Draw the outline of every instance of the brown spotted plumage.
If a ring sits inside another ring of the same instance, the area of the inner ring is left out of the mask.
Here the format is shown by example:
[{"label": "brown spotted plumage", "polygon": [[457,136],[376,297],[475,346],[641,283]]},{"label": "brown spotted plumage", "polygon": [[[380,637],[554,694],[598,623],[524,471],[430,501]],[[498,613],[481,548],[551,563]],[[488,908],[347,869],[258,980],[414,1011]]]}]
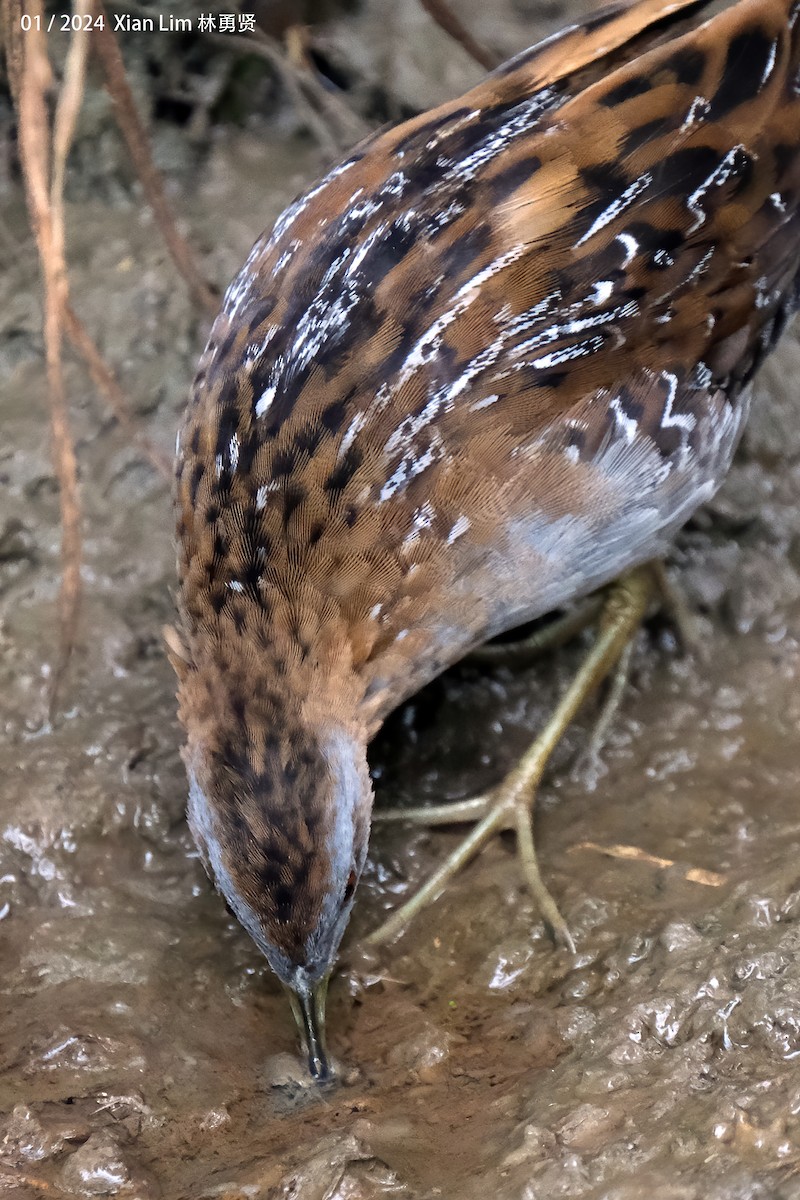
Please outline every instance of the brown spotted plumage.
[{"label": "brown spotted plumage", "polygon": [[646,0],[612,8],[517,57],[460,99],[372,137],[294,203],[259,241],[228,293],[203,356],[179,441],[177,483],[181,640],[172,646],[186,731],[192,829],[218,886],[282,979],[295,989],[312,1026],[308,999],[331,968],[365,858],[372,795],[364,750],[389,710],[487,637],[574,600],[655,555],[724,478],[746,414],[751,379],[800,300],[800,0],[741,0],[703,24],[706,0]]}]

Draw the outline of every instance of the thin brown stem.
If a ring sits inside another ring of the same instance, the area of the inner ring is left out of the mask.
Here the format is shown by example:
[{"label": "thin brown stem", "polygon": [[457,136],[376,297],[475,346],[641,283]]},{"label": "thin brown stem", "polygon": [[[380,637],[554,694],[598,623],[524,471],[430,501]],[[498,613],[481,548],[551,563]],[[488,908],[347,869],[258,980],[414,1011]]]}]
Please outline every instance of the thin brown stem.
[{"label": "thin brown stem", "polygon": [[119,423],[127,432],[140,451],[166,480],[170,482],[172,475],[170,459],[140,427],[130,410],[130,405],[112,371],[106,363],[88,331],[68,301],[64,311],[64,327],[74,348],[81,356],[98,391],[105,400]]},{"label": "thin brown stem", "polygon": [[60,258],[64,263],[64,189],[66,165],[83,99],[89,44],[87,32],[82,26],[83,20],[91,14],[91,0],[73,0],[73,13],[79,20],[79,27],[71,38],[65,65],[63,82],[59,94],[52,132],[52,153],[53,163],[50,193],[54,230],[59,241],[58,249]]},{"label": "thin brown stem", "polygon": [[[128,403],[111,370],[104,361],[89,333],[69,302],[67,281],[65,276],[62,292],[62,325],[73,345],[83,358],[95,386],[131,439],[167,481],[172,477],[169,460],[139,428]],[[60,241],[58,252],[66,272],[64,237],[63,193],[66,162],[83,96],[89,38],[83,35],[72,39],[66,64],[64,80],[55,117],[53,132],[53,177],[50,190],[54,229]],[[75,0],[74,13],[82,17],[91,14],[92,0]]]},{"label": "thin brown stem", "polygon": [[0,27],[2,31],[7,73],[14,105],[18,108],[24,62],[24,36],[22,30],[23,0],[0,0]]},{"label": "thin brown stem", "polygon": [[[46,99],[53,80],[44,36],[34,22],[24,41],[24,57],[19,89],[19,130],[20,152],[27,204],[39,254],[44,288],[44,326],[53,458],[60,491],[62,535],[61,549],[62,573],[59,599],[60,635],[59,653],[50,686],[49,711],[54,712],[60,684],[69,662],[76,637],[81,593],[81,512],[76,455],[69,421],[64,388],[62,352],[63,318],[67,289],[64,256],[63,209],[60,195],[50,191],[50,159],[51,141]],[[80,93],[80,53],[76,50],[71,64],[72,77],[60,95],[56,126],[61,129],[59,155],[67,155],[72,118],[70,111]],[[29,0],[27,10],[44,25],[42,0]],[[55,183],[63,182],[63,169],[52,172]],[[74,32],[73,40],[86,35]]]},{"label": "thin brown stem", "polygon": [[501,60],[499,56],[477,41],[444,0],[420,0],[421,5],[434,21],[480,65],[489,72],[498,66]]},{"label": "thin brown stem", "polygon": [[212,317],[218,312],[219,300],[199,271],[188,244],[177,229],[174,216],[166,196],[161,176],[154,163],[147,134],[137,110],[127,78],[121,53],[112,29],[112,25],[99,0],[95,0],[96,12],[105,17],[101,27],[92,30],[93,44],[104,70],[106,86],[112,101],[115,116],[146,197],[173,261],[186,282],[194,301]]}]

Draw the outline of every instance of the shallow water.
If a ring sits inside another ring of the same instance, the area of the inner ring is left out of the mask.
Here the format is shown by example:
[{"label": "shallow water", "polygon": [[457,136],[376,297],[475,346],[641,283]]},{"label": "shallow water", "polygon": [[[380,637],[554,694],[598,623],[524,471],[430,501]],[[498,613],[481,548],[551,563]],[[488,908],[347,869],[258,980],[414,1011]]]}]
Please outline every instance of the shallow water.
[{"label": "shallow water", "polygon": [[[183,1200],[295,1197],[305,1200],[458,1197],[702,1200],[800,1197],[800,839],[798,723],[800,716],[800,427],[791,380],[800,379],[800,343],[790,335],[764,374],[744,446],[724,490],[680,537],[671,570],[701,624],[700,647],[682,656],[669,624],[653,622],[638,640],[632,682],[596,772],[575,764],[593,713],[569,734],[543,787],[536,828],[543,871],[577,939],[577,956],[554,949],[522,885],[510,842],[496,841],[390,951],[359,954],[356,943],[456,844],[457,832],[379,829],[330,1001],[330,1043],[342,1066],[342,1085],[321,1091],[306,1087],[288,1006],[258,954],[206,883],[183,821],[184,786],[171,673],[160,648],[174,572],[168,490],[103,411],[77,365],[68,369],[87,515],[83,633],[64,714],[51,731],[42,727],[46,664],[53,658],[59,511],[46,444],[45,388],[34,254],[28,241],[3,272],[0,341],[4,441],[0,461],[5,494],[0,519],[0,712],[6,736],[0,747],[0,1194],[11,1197],[112,1195]],[[202,335],[150,220],[118,201],[73,205],[69,222],[75,301],[154,436],[168,450]],[[391,719],[372,751],[380,803],[467,797],[498,778],[528,742],[581,656],[580,643],[517,673],[458,667]],[[205,169],[178,196],[210,276],[224,283],[256,234],[321,166],[318,153],[302,142],[262,131],[220,136]],[[616,846],[634,847],[673,865],[608,856]],[[7,219],[19,239],[26,237],[23,211],[12,196]]]}]

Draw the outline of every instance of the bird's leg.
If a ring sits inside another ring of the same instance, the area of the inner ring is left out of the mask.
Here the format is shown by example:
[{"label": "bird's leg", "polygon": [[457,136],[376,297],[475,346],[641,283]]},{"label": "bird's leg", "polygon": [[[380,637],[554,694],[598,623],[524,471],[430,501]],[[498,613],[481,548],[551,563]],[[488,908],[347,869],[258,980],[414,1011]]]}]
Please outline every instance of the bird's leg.
[{"label": "bird's leg", "polygon": [[600,712],[594,723],[588,743],[579,756],[576,766],[578,770],[584,772],[587,779],[593,786],[601,770],[601,753],[604,746],[610,729],[618,713],[629,682],[633,647],[633,641],[629,641],[624,648],[614,668],[609,681],[608,693],[604,699]]},{"label": "bird's leg", "polygon": [[[573,943],[569,931],[539,873],[532,828],[532,813],[536,790],[552,752],[585,700],[613,670],[635,633],[657,588],[652,566],[637,569],[616,582],[607,592],[599,622],[596,641],[546,725],[517,765],[487,796],[455,806],[440,806],[438,823],[446,823],[445,810],[461,810],[460,819],[479,818],[476,825],[414,896],[397,910],[367,940],[374,945],[389,941],[400,934],[421,909],[438,897],[455,874],[480,851],[495,833],[511,828],[516,831],[519,855],[529,887],[557,942],[573,950]],[[407,810],[406,819],[415,819],[423,810]]]},{"label": "bird's leg", "polygon": [[502,643],[489,643],[479,647],[469,654],[467,661],[493,666],[507,665],[517,667],[526,666],[548,651],[560,648],[596,621],[604,606],[604,597],[601,592],[588,597],[569,611],[535,630],[528,636],[517,641]]},{"label": "bird's leg", "polygon": [[[523,667],[548,651],[560,648],[597,620],[605,605],[605,593],[597,593],[587,598],[568,612],[537,629],[527,637],[514,642],[484,645],[471,652],[466,660],[491,666],[509,665]],[[446,804],[376,810],[373,816],[373,823],[416,823],[432,827],[475,821],[485,815],[494,805],[493,792]]]},{"label": "bird's leg", "polygon": [[[470,653],[467,660],[494,666],[502,665],[525,666],[548,651],[560,648],[598,619],[608,600],[609,588],[587,598],[564,615],[554,619],[525,638],[514,642],[484,645]],[[495,807],[495,794],[491,792],[459,801],[440,804],[377,809],[373,814],[373,824],[415,823],[431,828],[476,821]],[[629,656],[623,655],[612,679],[612,693],[604,704],[586,755],[594,759],[601,748],[610,725],[618,708],[627,677]],[[661,591],[661,575],[657,583]]]},{"label": "bird's leg", "polygon": [[683,591],[670,580],[662,560],[654,560],[651,565],[660,599],[660,606],[675,629],[680,647],[683,652],[702,655],[702,646],[701,635],[696,617],[687,604]]},{"label": "bird's leg", "polygon": [[[579,757],[577,768],[584,772],[588,783],[596,781],[601,765],[600,757],[610,729],[617,715],[629,682],[633,645],[629,641],[620,657],[610,678],[608,691],[594,725],[587,745]],[[694,614],[687,606],[683,592],[670,581],[662,560],[654,560],[650,565],[660,607],[674,627],[679,645],[684,653],[699,654],[701,649],[700,636]]]}]

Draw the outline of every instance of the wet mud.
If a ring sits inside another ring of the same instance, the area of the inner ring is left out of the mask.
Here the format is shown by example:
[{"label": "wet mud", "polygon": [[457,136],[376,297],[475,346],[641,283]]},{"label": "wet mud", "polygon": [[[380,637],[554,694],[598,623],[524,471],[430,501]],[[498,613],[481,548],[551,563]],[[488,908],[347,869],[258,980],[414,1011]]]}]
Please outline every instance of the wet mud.
[{"label": "wet mud", "polygon": [[[0,1195],[15,1199],[110,1196],[150,1200],[378,1200],[577,1197],[581,1200],[792,1200],[800,1195],[800,421],[800,341],[792,332],[761,377],[746,438],[724,489],[679,537],[669,567],[700,628],[696,646],[683,654],[668,621],[651,621],[638,639],[631,682],[598,766],[579,760],[596,708],[587,711],[560,748],[541,792],[535,828],[543,872],[575,935],[577,955],[555,949],[522,884],[511,841],[496,840],[390,950],[366,954],[358,943],[455,846],[459,831],[379,827],[329,1003],[330,1047],[341,1065],[340,1084],[323,1090],[306,1086],[289,1009],[276,980],[207,883],[186,829],[173,678],[161,648],[161,626],[171,619],[174,563],[169,490],[104,411],[79,366],[70,362],[67,378],[80,457],[86,524],[82,637],[63,712],[52,729],[43,724],[43,696],[55,647],[59,507],[49,457],[36,261],[19,194],[10,189],[3,208],[14,246],[2,270],[0,317],[3,440],[0,446],[0,719]],[[151,222],[128,193],[110,191],[70,205],[68,241],[75,301],[155,439],[169,451],[203,333]],[[379,805],[464,798],[497,781],[535,733],[587,646],[583,639],[521,671],[460,665],[392,717],[372,749]],[[216,134],[202,164],[171,185],[208,275],[224,285],[260,230],[323,165],[317,149],[286,130],[262,128]],[[518,4],[509,43],[536,27],[526,5]]]}]

